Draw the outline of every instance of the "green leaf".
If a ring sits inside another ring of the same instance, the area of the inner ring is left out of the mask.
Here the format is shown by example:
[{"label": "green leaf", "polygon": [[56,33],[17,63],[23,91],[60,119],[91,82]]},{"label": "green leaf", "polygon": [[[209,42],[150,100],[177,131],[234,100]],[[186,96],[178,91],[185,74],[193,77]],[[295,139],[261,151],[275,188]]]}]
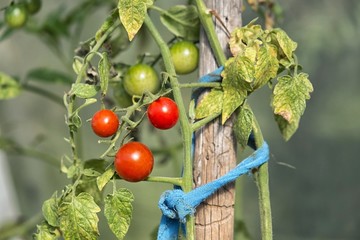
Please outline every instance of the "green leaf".
[{"label": "green leaf", "polygon": [[125,28],[128,34],[129,40],[131,41],[140,29],[144,21],[145,17],[147,13],[147,8],[152,5],[152,1],[150,0],[119,0],[118,7],[120,19],[121,22]]},{"label": "green leaf", "polygon": [[125,189],[119,189],[113,195],[108,195],[105,199],[105,206],[104,213],[107,220],[110,228],[119,240],[123,239],[127,232],[129,227],[132,215],[132,203],[134,199],[133,194],[129,190]]},{"label": "green leaf", "polygon": [[100,80],[100,88],[103,95],[106,95],[108,89],[108,85],[109,81],[111,64],[110,64],[108,56],[106,52],[105,52],[103,53],[102,54],[102,58],[99,62],[99,67],[98,65]]},{"label": "green leaf", "polygon": [[234,126],[234,131],[238,142],[243,149],[247,146],[248,140],[252,130],[253,116],[254,118],[253,112],[248,107],[242,106],[244,107],[241,107]]},{"label": "green leaf", "polygon": [[44,202],[42,206],[42,212],[44,217],[48,224],[54,227],[58,227],[59,226],[58,217],[58,208],[59,204],[57,196],[57,192],[55,192],[52,197]]},{"label": "green leaf", "polygon": [[60,234],[57,229],[54,228],[50,226],[45,222],[44,221],[41,225],[37,225],[37,233],[34,234],[34,239],[37,240],[55,240],[59,239],[60,235]]},{"label": "green leaf", "polygon": [[95,40],[98,41],[114,23],[119,16],[117,15],[119,14],[118,11],[112,11],[110,15],[107,17],[105,21],[98,30],[95,35]]},{"label": "green leaf", "polygon": [[275,47],[271,45],[267,44],[264,44],[259,50],[258,54],[257,55],[257,60],[255,68],[255,77],[254,88],[256,89],[261,87],[267,83],[268,81],[277,76],[277,72],[279,68],[279,63],[277,57],[277,51]]},{"label": "green leaf", "polygon": [[19,82],[14,79],[8,75],[4,73],[0,72],[0,99],[8,99],[12,98],[17,97],[20,93],[21,88]]},{"label": "green leaf", "polygon": [[64,240],[97,240],[99,233],[97,225],[99,220],[96,213],[100,211],[99,206],[95,203],[93,198],[90,194],[86,193],[81,193],[75,197],[73,196],[62,203],[59,210],[60,222],[60,228],[63,234]]},{"label": "green leaf", "polygon": [[113,176],[115,172],[113,168],[110,168],[106,170],[101,176],[97,177],[97,185],[100,191],[104,190],[103,189],[106,185],[111,179]]},{"label": "green leaf", "polygon": [[91,85],[83,83],[75,83],[77,84],[73,84],[70,92],[80,98],[90,98],[96,95],[99,89],[99,87],[94,85]]},{"label": "green leaf", "polygon": [[306,107],[306,100],[310,99],[310,94],[313,90],[313,87],[311,83],[308,78],[308,75],[304,73],[301,73],[293,77],[288,75],[286,75],[278,78],[278,81],[274,88],[272,102],[272,106],[275,117],[283,137],[287,140],[294,134],[298,127],[300,119]]},{"label": "green leaf", "polygon": [[212,89],[209,93],[205,94],[203,98],[200,101],[198,105],[195,110],[195,115],[196,119],[200,119],[205,118],[216,113],[220,113],[222,111],[223,101],[223,93],[221,90],[217,89]]},{"label": "green leaf", "polygon": [[183,38],[190,41],[198,41],[199,37],[200,23],[197,10],[195,6],[191,5],[176,5],[161,14],[160,19],[164,26],[166,26],[170,32],[174,34],[175,36]]},{"label": "green leaf", "polygon": [[82,171],[83,176],[82,176],[79,184],[76,189],[76,193],[86,192],[90,194],[94,199],[95,203],[100,203],[102,200],[103,196],[101,191],[98,187],[97,182],[97,177],[101,176],[101,175],[105,170],[105,164],[106,164],[105,160],[99,159],[89,159],[91,160],[87,160],[84,164],[84,168]]},{"label": "green leaf", "polygon": [[231,115],[244,101],[247,98],[248,92],[252,90],[251,83],[254,77],[254,66],[250,59],[245,56],[238,55],[238,56],[229,59],[225,64],[224,70],[222,74],[223,78],[223,85],[222,83],[224,93],[223,102],[222,123],[225,123],[226,121]]},{"label": "green leaf", "polygon": [[297,47],[297,43],[292,40],[287,34],[286,32],[279,28],[276,28],[271,31],[272,36],[273,40],[272,43],[276,45],[281,51],[280,56],[283,55],[284,55],[288,58],[286,59],[292,60],[293,58],[293,53],[296,49]]},{"label": "green leaf", "polygon": [[41,68],[32,69],[31,71],[27,73],[27,78],[30,79],[42,82],[49,83],[53,83],[70,84],[73,82],[73,78],[65,73],[59,71],[41,67]]}]

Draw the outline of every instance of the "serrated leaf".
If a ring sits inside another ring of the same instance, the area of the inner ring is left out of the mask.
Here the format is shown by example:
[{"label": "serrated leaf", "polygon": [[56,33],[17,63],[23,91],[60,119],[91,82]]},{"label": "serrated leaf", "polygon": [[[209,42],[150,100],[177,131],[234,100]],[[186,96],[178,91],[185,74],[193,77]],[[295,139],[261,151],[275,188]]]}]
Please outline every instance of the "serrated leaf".
[{"label": "serrated leaf", "polygon": [[223,105],[223,93],[221,90],[217,89],[212,89],[209,93],[205,94],[203,98],[200,101],[198,105],[195,110],[195,118],[197,119],[201,119],[217,113],[221,113]]},{"label": "serrated leaf", "polygon": [[52,197],[44,202],[42,206],[42,212],[44,217],[48,224],[54,227],[58,227],[59,226],[58,217],[58,210],[59,204],[57,196],[57,193],[55,192]]},{"label": "serrated leaf", "polygon": [[260,45],[261,42],[257,39],[263,34],[263,31],[260,25],[253,25],[251,21],[249,24],[240,28],[237,28],[232,31],[229,41],[229,45],[231,53],[235,57],[238,55],[244,55],[244,52],[248,46]]},{"label": "serrated leaf", "polygon": [[27,73],[27,78],[30,79],[42,82],[49,83],[53,83],[70,84],[73,82],[73,78],[65,73],[55,70],[47,68],[35,68],[37,69],[33,69]]},{"label": "serrated leaf", "polygon": [[116,11],[112,11],[110,15],[107,17],[105,21],[98,30],[95,35],[95,40],[98,41],[104,34],[114,23],[118,17],[118,14],[120,14]]},{"label": "serrated leaf", "polygon": [[113,195],[108,195],[105,199],[105,205],[104,214],[107,219],[109,227],[115,235],[120,240],[124,238],[128,230],[132,216],[132,203],[134,199],[133,194],[129,190],[125,189],[119,189]]},{"label": "serrated leaf", "polygon": [[86,193],[80,193],[78,196],[70,198],[68,202],[64,201],[61,205],[59,209],[60,224],[60,228],[63,234],[64,240],[97,240],[99,233],[97,225],[99,220],[96,213],[100,211],[99,206],[95,203],[93,198],[90,194]]},{"label": "serrated leaf", "polygon": [[94,85],[91,85],[83,83],[75,83],[77,84],[73,84],[71,90],[71,94],[73,94],[80,98],[90,98],[96,95],[99,89],[99,87]]},{"label": "serrated leaf", "polygon": [[296,49],[297,47],[297,43],[292,40],[287,34],[286,32],[279,28],[278,28],[271,30],[271,33],[273,36],[274,41],[273,42],[284,54],[287,58],[287,59],[292,60],[293,58],[293,53]]},{"label": "serrated leaf", "polygon": [[252,130],[253,116],[254,118],[253,112],[248,108],[244,106],[242,107],[241,107],[234,126],[234,132],[236,136],[238,142],[243,149],[247,146],[248,140]]},{"label": "serrated leaf", "polygon": [[41,225],[37,225],[37,233],[33,234],[35,235],[33,236],[35,240],[55,240],[59,239],[60,235],[58,231],[50,226],[45,222],[44,221]]},{"label": "serrated leaf", "polygon": [[247,98],[248,92],[252,90],[251,83],[254,77],[254,66],[250,59],[245,56],[238,55],[237,57],[231,58],[226,62],[224,70],[222,73],[223,79],[223,85],[222,83],[224,94],[223,98],[222,117],[222,123],[225,123],[226,121],[233,113],[244,101]]},{"label": "serrated leaf", "polygon": [[113,176],[115,172],[116,171],[112,168],[110,168],[106,170],[101,176],[97,177],[97,185],[100,191],[102,191],[106,184],[110,181]]},{"label": "serrated leaf", "polygon": [[259,50],[255,67],[255,76],[254,89],[260,88],[261,87],[267,83],[268,81],[277,76],[277,72],[279,68],[279,63],[277,57],[277,49],[273,46],[268,44],[264,44]]},{"label": "serrated leaf", "polygon": [[99,67],[98,65],[100,80],[100,88],[103,95],[106,95],[108,89],[108,85],[109,81],[111,64],[110,64],[108,56],[106,52],[105,51],[102,55],[102,59],[99,62]]},{"label": "serrated leaf", "polygon": [[175,36],[183,38],[190,41],[197,41],[199,38],[200,22],[197,10],[195,6],[191,5],[176,5],[161,14],[160,19],[164,26],[166,26],[170,32],[172,32]]},{"label": "serrated leaf", "polygon": [[16,97],[20,94],[21,87],[19,83],[15,79],[4,73],[0,72],[0,99],[10,99]]},{"label": "serrated leaf", "polygon": [[300,119],[306,107],[306,100],[310,99],[310,94],[313,90],[313,87],[311,83],[308,78],[308,75],[304,73],[301,73],[293,77],[288,75],[286,75],[278,78],[278,81],[274,88],[272,101],[272,105],[273,111],[276,117],[276,120],[285,140],[288,140],[293,135],[297,128],[299,124]]},{"label": "serrated leaf", "polygon": [[119,0],[118,7],[119,12],[120,20],[126,30],[128,34],[129,40],[131,41],[140,29],[144,21],[145,17],[147,13],[147,8],[152,5],[152,1],[148,0]]}]

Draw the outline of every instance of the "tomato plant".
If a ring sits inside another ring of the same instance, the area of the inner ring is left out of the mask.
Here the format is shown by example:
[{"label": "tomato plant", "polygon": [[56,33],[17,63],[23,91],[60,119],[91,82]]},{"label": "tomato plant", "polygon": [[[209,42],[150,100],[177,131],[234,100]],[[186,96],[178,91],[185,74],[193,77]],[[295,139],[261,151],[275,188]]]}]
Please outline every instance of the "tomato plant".
[{"label": "tomato plant", "polygon": [[130,67],[125,75],[123,84],[126,91],[129,95],[133,95],[142,96],[144,93],[149,92],[154,93],[159,90],[160,86],[160,81],[155,70],[150,66],[145,64],[137,64],[135,65]]},{"label": "tomato plant", "polygon": [[[69,72],[39,68],[28,71],[25,80],[20,81],[0,72],[0,100],[15,97],[23,90],[33,91],[60,105],[66,113],[65,123],[68,129],[66,140],[70,151],[61,158],[61,170],[70,180],[61,192],[57,191],[42,206],[43,220],[37,227],[36,239],[97,239],[99,235],[97,214],[102,208],[109,226],[118,239],[123,239],[130,224],[133,196],[131,191],[117,185],[123,184],[119,179],[131,182],[145,181],[165,183],[180,186],[177,190],[190,193],[197,185],[199,177],[193,173],[212,174],[205,180],[218,178],[226,167],[221,161],[231,152],[235,163],[237,159],[235,137],[242,149],[249,145],[260,148],[264,141],[258,122],[247,100],[249,95],[264,86],[273,85],[271,106],[281,132],[286,140],[294,134],[312,90],[307,74],[301,72],[295,55],[296,43],[280,28],[265,29],[254,21],[242,27],[233,26],[224,39],[229,52],[226,56],[217,34],[214,18],[222,18],[214,11],[210,11],[202,0],[190,1],[191,4],[174,5],[167,10],[161,8],[159,1],[139,1],[119,0],[115,1],[84,0],[69,11],[58,9],[42,22],[34,19],[27,29],[30,34],[37,34],[56,55]],[[261,221],[263,239],[271,239],[272,235],[267,166],[263,161],[255,176],[260,195]],[[16,28],[24,25],[29,14],[35,14],[41,7],[41,0],[24,0],[20,3],[11,4],[5,11],[5,21],[9,27]],[[157,129],[170,129],[179,122],[179,136],[171,140],[154,130],[162,145],[160,149],[150,149],[143,143],[148,139],[143,137],[143,122],[146,116],[151,124]],[[165,159],[181,159],[182,174],[178,176],[150,176],[154,166],[154,153]],[[82,141],[84,109],[98,102],[103,107],[91,117],[91,129],[98,137],[107,138],[96,141],[105,148],[91,146],[88,141]],[[103,6],[112,8],[99,24],[93,35],[84,41],[78,41],[79,31],[87,22],[85,18]],[[0,136],[0,147],[41,158],[58,166],[60,158],[52,158],[32,150],[25,151],[11,141],[3,141]],[[34,80],[45,82],[60,82],[69,88],[62,96],[30,84]],[[187,239],[195,239],[194,216],[190,215],[172,218],[173,223],[185,221]],[[200,59],[202,66],[214,68],[210,73],[198,71],[201,76],[190,76],[187,83],[181,83],[177,75],[192,73],[198,66]],[[122,54],[131,46],[135,45],[138,63],[131,66],[122,60],[129,60]],[[214,55],[215,59],[201,59],[197,45],[200,40],[201,51],[206,49]],[[71,39],[73,57],[65,54],[61,43]],[[162,23],[172,36],[165,39],[156,22]],[[82,149],[83,144],[95,151],[94,156],[87,156]],[[149,11],[159,11],[161,21],[154,21],[156,14],[150,16]],[[196,154],[204,151],[215,155],[198,158]],[[201,26],[208,40],[198,39]],[[150,38],[156,45],[155,50],[145,44]],[[112,184],[112,192],[103,191],[105,187]],[[176,206],[168,212],[177,215]],[[201,161],[205,160],[208,167],[204,170]],[[196,146],[197,138],[201,138],[201,146]],[[12,33],[10,28],[0,38]],[[180,148],[181,154],[173,153]],[[221,171],[210,171],[219,167]],[[155,68],[163,70],[159,74]],[[173,100],[166,97],[171,94]],[[255,141],[249,144],[249,138]],[[179,229],[175,229],[176,237]]]},{"label": "tomato plant", "polygon": [[194,43],[187,41],[179,41],[174,44],[170,47],[170,51],[173,64],[174,64],[175,70],[177,74],[187,74],[192,72],[198,67],[199,57],[199,51],[197,47]]},{"label": "tomato plant", "polygon": [[5,9],[5,21],[8,26],[12,28],[19,28],[23,26],[24,26],[27,21],[28,17],[28,10],[25,4],[23,3],[14,3],[16,4],[12,4]]},{"label": "tomato plant", "polygon": [[147,112],[147,116],[151,124],[155,127],[159,129],[163,129],[163,130],[171,128],[176,124],[179,118],[179,112],[178,108],[176,104],[172,99],[165,97],[160,97],[149,105]]},{"label": "tomato plant", "polygon": [[105,109],[104,109],[97,111],[93,116],[91,122],[91,127],[95,134],[101,137],[109,137],[115,134],[118,129],[119,125],[119,121],[118,117],[113,111]]},{"label": "tomato plant", "polygon": [[145,145],[139,142],[129,142],[120,147],[120,148],[116,154],[114,163],[115,169],[118,175],[123,179],[130,182],[136,182],[141,181],[148,177],[152,171],[154,163],[153,155],[149,148]]}]

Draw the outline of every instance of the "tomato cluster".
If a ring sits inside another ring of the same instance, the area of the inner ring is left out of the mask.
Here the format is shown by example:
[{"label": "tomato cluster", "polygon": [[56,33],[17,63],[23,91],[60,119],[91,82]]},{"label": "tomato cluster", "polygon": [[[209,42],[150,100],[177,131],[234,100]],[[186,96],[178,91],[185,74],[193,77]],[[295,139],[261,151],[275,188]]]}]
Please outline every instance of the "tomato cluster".
[{"label": "tomato cluster", "polygon": [[[114,97],[118,105],[123,108],[133,105],[132,96],[141,96],[147,93],[156,94],[160,90],[161,82],[156,71],[152,66],[142,63],[138,63],[128,68],[123,76],[122,81],[119,82],[114,89]],[[154,163],[154,158],[150,149],[142,143],[134,141],[125,144],[120,147],[115,155],[114,166],[117,174],[123,179],[127,181],[134,182],[142,181],[148,177],[152,171]],[[171,98],[162,96],[156,99],[149,104],[147,110],[147,117],[151,125],[156,128],[162,130],[170,129],[177,124],[179,117],[179,110],[177,105]],[[188,74],[195,70],[198,66],[199,54],[198,49],[194,43],[186,41],[179,41],[170,47],[171,58],[177,74]],[[101,137],[109,137],[114,135],[118,131],[119,121],[116,115],[111,110],[101,110],[93,116],[91,124],[94,132]]]},{"label": "tomato cluster", "polygon": [[28,19],[29,15],[32,15],[36,13],[40,10],[42,4],[41,0],[24,0],[17,3],[13,3],[6,7],[5,12],[5,22],[9,28],[19,28],[25,25]]}]

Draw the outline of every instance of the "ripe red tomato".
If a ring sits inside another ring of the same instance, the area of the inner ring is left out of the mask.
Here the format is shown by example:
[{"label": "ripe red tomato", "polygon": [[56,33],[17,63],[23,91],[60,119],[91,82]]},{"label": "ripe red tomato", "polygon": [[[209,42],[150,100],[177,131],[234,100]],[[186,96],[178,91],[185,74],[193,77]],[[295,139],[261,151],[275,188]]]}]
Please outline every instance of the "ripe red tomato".
[{"label": "ripe red tomato", "polygon": [[179,117],[179,111],[177,105],[172,99],[165,97],[160,97],[149,105],[147,112],[147,115],[150,122],[153,126],[159,129],[165,130],[166,129],[172,128],[177,122]]},{"label": "ripe red tomato", "polygon": [[125,144],[120,148],[116,154],[114,163],[115,169],[118,175],[123,179],[130,182],[136,182],[141,181],[148,177],[152,171],[154,163],[153,155],[149,148],[145,145],[139,142],[130,142]]},{"label": "ripe red tomato", "polygon": [[180,41],[173,44],[170,48],[170,52],[173,63],[177,74],[187,74],[192,72],[198,67],[199,57],[199,51],[197,47],[194,43],[186,41]]},{"label": "ripe red tomato", "polygon": [[105,109],[102,109],[95,113],[92,118],[91,122],[91,126],[95,134],[101,137],[109,137],[113,135],[117,132],[119,125],[119,121],[118,117],[113,111]]}]

